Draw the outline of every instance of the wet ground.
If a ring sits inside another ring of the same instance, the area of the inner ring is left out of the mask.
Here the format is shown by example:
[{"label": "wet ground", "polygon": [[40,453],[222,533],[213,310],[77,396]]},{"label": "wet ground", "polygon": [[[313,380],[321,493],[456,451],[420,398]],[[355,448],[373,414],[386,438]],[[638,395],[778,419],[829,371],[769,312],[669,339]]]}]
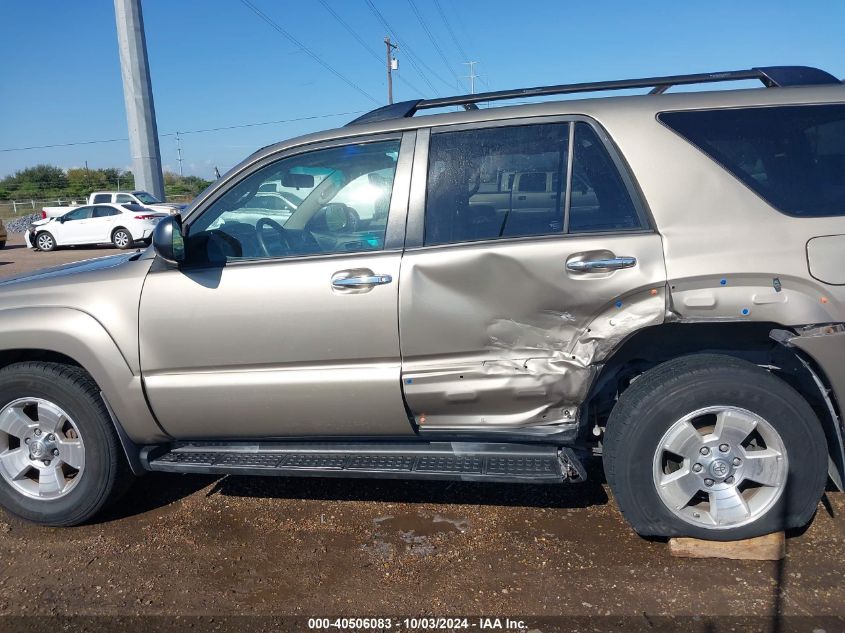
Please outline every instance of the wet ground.
[{"label": "wet ground", "polygon": [[[139,479],[123,500],[95,523],[71,529],[34,528],[0,512],[0,615],[218,615],[391,616],[395,615],[580,616],[632,616],[641,624],[666,615],[747,616],[845,616],[845,497],[829,492],[809,529],[787,539],[787,558],[780,562],[678,559],[670,556],[666,543],[641,539],[628,528],[610,498],[599,467],[592,466],[590,483],[567,487],[315,479],[229,478],[151,474]],[[25,269],[111,253],[111,249],[35,253],[14,247],[0,252],[0,277]],[[27,622],[0,618],[0,631],[26,627]],[[843,630],[803,624],[795,630]],[[769,630],[789,630],[775,622]]]}]

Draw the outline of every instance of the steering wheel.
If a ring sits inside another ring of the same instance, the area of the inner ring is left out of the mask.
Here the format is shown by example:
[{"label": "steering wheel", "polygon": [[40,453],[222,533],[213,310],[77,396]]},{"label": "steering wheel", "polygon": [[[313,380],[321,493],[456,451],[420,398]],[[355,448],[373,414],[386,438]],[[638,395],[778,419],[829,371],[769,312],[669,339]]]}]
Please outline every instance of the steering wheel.
[{"label": "steering wheel", "polygon": [[288,240],[284,227],[276,221],[266,217],[262,217],[255,223],[256,238],[259,246],[264,255],[268,257],[279,256],[270,253],[264,238],[263,229],[265,225],[275,230],[278,234],[281,241],[287,252],[291,252],[291,246]]}]

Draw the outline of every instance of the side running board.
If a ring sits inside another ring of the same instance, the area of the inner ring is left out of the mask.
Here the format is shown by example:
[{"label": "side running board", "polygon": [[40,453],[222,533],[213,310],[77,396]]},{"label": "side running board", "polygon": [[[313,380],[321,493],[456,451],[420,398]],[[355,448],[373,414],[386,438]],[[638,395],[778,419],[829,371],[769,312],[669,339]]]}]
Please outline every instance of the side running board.
[{"label": "side running board", "polygon": [[257,444],[205,442],[175,444],[169,448],[147,447],[142,450],[141,458],[147,470],[186,473],[377,478],[538,483],[580,482],[587,478],[584,468],[572,450],[552,445],[446,442],[394,444],[314,443],[263,443]]}]

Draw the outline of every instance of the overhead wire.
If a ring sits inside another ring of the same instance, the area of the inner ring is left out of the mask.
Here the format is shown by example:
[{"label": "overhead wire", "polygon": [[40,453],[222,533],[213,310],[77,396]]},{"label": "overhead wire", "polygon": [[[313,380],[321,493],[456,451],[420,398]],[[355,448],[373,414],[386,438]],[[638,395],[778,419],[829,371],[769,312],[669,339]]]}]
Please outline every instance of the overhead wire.
[{"label": "overhead wire", "polygon": [[468,60],[470,59],[460,42],[453,29],[439,0],[434,0],[435,7],[440,15],[453,42],[461,55],[463,60]]},{"label": "overhead wire", "polygon": [[422,67],[426,68],[431,75],[452,89],[452,85],[441,77],[419,58],[412,50],[405,40],[401,38],[396,30],[391,27],[384,17],[371,0],[364,0],[372,12],[405,53],[409,62],[419,75],[429,86],[435,95],[440,94],[426,74],[423,72]]},{"label": "overhead wire", "polygon": [[378,105],[382,105],[380,101],[363,89],[353,81],[341,73],[310,49],[303,44],[290,33],[282,27],[248,0],[240,0],[242,4],[248,8],[275,30],[304,52],[315,61],[352,88],[364,96]]},{"label": "overhead wire", "polygon": [[460,85],[460,79],[449,63],[442,49],[437,41],[414,0],[408,0],[408,2],[421,25],[428,38],[446,67],[453,76],[458,86]]},{"label": "overhead wire", "polygon": [[[381,64],[386,62],[385,58],[377,52],[369,45],[363,39],[325,0],[318,0],[322,5],[332,16],[335,20],[343,26],[346,31],[350,33],[363,48]],[[401,75],[395,75],[398,79],[422,96],[426,96],[423,92]]]}]

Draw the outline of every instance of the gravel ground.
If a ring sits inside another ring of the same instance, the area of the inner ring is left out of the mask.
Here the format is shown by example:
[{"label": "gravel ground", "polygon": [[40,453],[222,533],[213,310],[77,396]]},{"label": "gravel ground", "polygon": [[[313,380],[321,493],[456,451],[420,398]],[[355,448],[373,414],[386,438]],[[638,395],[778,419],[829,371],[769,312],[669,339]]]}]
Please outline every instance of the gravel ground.
[{"label": "gravel ground", "polygon": [[[750,628],[772,630],[845,630],[843,620],[821,625],[792,616],[845,616],[845,497],[829,491],[810,528],[787,539],[787,558],[780,562],[672,559],[664,542],[641,539],[627,527],[612,501],[598,464],[591,465],[591,482],[569,487],[315,479],[229,478],[151,474],[139,479],[123,500],[97,522],[72,529],[37,528],[0,512],[0,617],[0,630],[43,630],[41,619],[9,617],[33,614],[71,616],[216,616],[213,620],[132,619],[120,626],[148,630],[238,630],[268,628],[266,621],[255,618],[229,619],[239,615],[364,616],[406,615],[567,616],[566,620],[535,620],[535,630],[733,630],[743,628],[725,616],[754,616]],[[13,244],[0,253],[0,275],[114,252],[108,249],[32,253]],[[102,630],[116,630],[114,620],[94,620]],[[683,619],[696,614],[706,619]]]}]

